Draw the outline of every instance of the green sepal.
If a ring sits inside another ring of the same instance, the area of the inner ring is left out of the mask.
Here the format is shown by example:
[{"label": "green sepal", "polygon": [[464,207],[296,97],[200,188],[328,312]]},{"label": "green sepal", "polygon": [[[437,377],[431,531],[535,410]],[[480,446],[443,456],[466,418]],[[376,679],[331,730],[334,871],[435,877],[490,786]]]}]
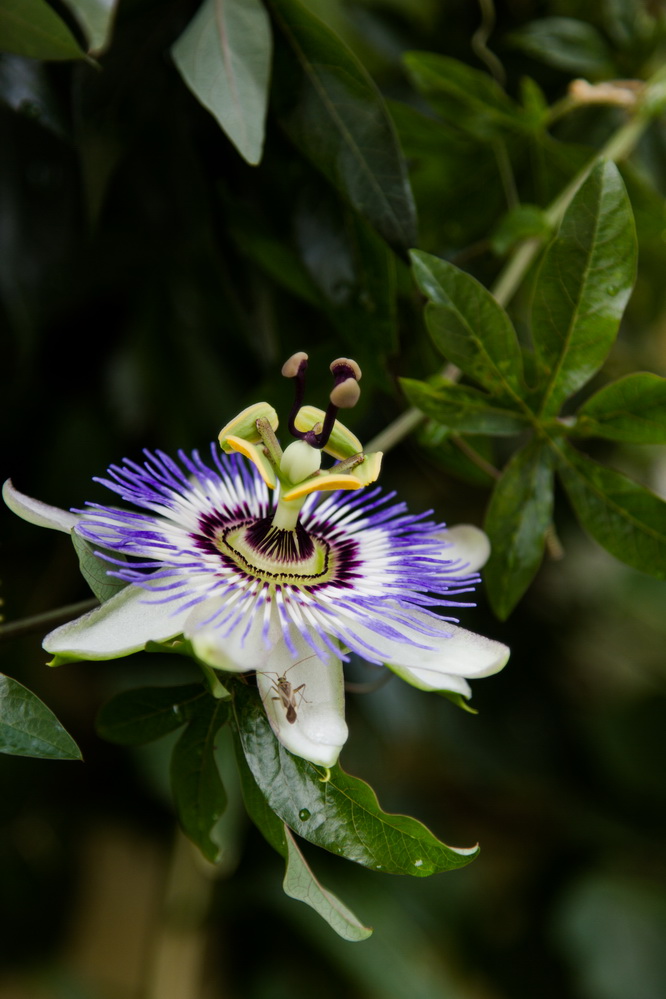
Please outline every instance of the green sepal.
[{"label": "green sepal", "polygon": [[[107,574],[114,567],[94,553],[100,550],[99,546],[94,546],[78,534],[75,528],[71,533],[72,542],[78,557],[80,570],[91,590],[102,604],[130,584]],[[127,561],[122,553],[108,552],[116,559],[120,561]]]}]

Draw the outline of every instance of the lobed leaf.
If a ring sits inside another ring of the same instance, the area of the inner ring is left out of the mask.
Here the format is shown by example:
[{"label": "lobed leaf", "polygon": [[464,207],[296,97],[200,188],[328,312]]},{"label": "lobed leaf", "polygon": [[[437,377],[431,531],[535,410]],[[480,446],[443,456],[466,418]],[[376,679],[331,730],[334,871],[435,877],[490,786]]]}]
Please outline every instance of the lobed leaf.
[{"label": "lobed leaf", "polygon": [[615,339],[624,309],[632,290],[636,267],[636,240],[632,212],[620,174],[612,162],[598,164],[578,191],[565,214],[558,235],[547,250],[537,276],[532,309],[532,330],[539,376],[539,396],[541,412],[547,416],[555,415],[566,398],[587,382],[603,363]]},{"label": "lobed leaf", "polygon": [[187,85],[203,106],[210,111],[246,161],[253,165],[259,164],[262,154],[272,52],[272,38],[269,19],[261,0],[205,0],[171,50],[176,66]]},{"label": "lobed leaf", "polygon": [[448,262],[424,252],[415,250],[410,253],[415,277],[421,291],[431,300],[426,309],[426,322],[434,342],[443,355],[493,394],[498,396],[519,412],[525,412],[522,356],[514,328],[507,314],[488,291],[475,279]]},{"label": "lobed leaf", "polygon": [[487,512],[484,527],[491,541],[491,555],[483,573],[490,603],[498,617],[503,620],[509,615],[531,582],[538,569],[542,559],[547,531],[551,523],[553,504],[553,466],[552,456],[546,443],[538,439],[532,441],[513,455],[494,489]]},{"label": "lobed leaf", "polygon": [[44,0],[0,0],[0,50],[35,59],[52,60],[65,60],[85,58],[85,53],[65,23]]},{"label": "lobed leaf", "polygon": [[54,714],[36,695],[14,679],[0,673],[0,753],[46,759],[69,760],[83,759],[78,747]]},{"label": "lobed leaf", "polygon": [[382,811],[373,790],[364,782],[347,774],[337,765],[327,771],[289,753],[275,738],[259,700],[251,691],[238,688],[234,703],[235,718],[243,751],[253,777],[269,805],[280,819],[303,838],[338,855],[375,870],[423,877],[466,865],[478,855],[478,848],[460,849],[452,848],[439,841],[423,824],[408,816],[388,814]]},{"label": "lobed leaf", "polygon": [[651,373],[638,372],[628,375],[606,386],[586,401],[578,411],[573,433],[577,436],[597,436],[626,443],[649,444],[666,444],[666,379]]},{"label": "lobed leaf", "polygon": [[284,71],[276,74],[276,96],[280,121],[292,141],[342,194],[353,208],[371,224],[388,243],[406,248],[416,243],[416,215],[406,167],[393,124],[379,90],[360,62],[335,33],[296,0],[269,0],[269,6],[286,43]]},{"label": "lobed leaf", "polygon": [[619,472],[598,464],[576,450],[565,441],[557,442],[551,441],[557,460],[559,473],[571,503],[581,524],[599,543],[620,560],[637,569],[660,579],[666,579],[666,503],[656,495]]},{"label": "lobed leaf", "polygon": [[371,936],[372,930],[361,923],[357,918],[338,898],[319,883],[302,854],[289,828],[273,812],[257,785],[248,766],[241,747],[235,740],[237,760],[243,797],[249,816],[267,841],[286,861],[286,867],[283,888],[288,896],[311,906],[343,939],[356,942]]},{"label": "lobed leaf", "polygon": [[220,851],[219,845],[210,836],[226,807],[227,799],[215,758],[215,738],[220,727],[228,720],[228,709],[225,702],[207,697],[195,702],[185,730],[174,748],[171,760],[171,784],[175,807],[182,827],[187,836],[198,846],[204,856],[213,863],[217,861]]},{"label": "lobed leaf", "polygon": [[141,745],[155,740],[181,727],[188,721],[199,702],[208,697],[200,683],[168,687],[140,688],[120,693],[100,709],[96,721],[96,728],[99,735],[107,740],[120,745]]},{"label": "lobed leaf", "polygon": [[400,383],[410,404],[421,410],[425,415],[443,424],[451,431],[472,434],[486,434],[500,436],[517,434],[523,431],[528,424],[527,418],[514,411],[494,405],[491,397],[484,393],[466,386],[445,383],[433,385],[425,382],[405,378],[401,378]]}]

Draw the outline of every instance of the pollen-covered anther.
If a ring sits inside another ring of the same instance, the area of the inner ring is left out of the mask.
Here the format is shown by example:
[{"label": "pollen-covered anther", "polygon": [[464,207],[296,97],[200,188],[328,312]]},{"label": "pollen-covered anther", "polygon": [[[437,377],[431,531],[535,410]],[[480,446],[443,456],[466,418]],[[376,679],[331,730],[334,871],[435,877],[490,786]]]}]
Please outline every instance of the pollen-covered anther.
[{"label": "pollen-covered anther", "polygon": [[303,365],[307,366],[308,354],[302,351],[300,351],[293,354],[282,366],[281,372],[284,377],[291,378],[297,377],[303,371]]},{"label": "pollen-covered anther", "polygon": [[337,408],[346,409],[353,408],[356,404],[360,396],[360,388],[356,379],[352,377],[348,377],[343,381],[335,385],[330,394],[330,402]]}]

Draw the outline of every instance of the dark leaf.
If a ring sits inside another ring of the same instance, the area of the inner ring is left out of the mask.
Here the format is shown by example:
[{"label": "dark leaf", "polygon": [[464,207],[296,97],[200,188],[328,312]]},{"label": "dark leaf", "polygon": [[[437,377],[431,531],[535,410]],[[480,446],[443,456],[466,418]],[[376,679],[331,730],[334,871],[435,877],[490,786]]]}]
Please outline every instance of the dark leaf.
[{"label": "dark leaf", "polygon": [[553,504],[553,481],[552,458],[547,445],[540,440],[534,440],[515,454],[505,469],[493,492],[484,525],[491,542],[491,557],[483,572],[490,602],[497,616],[504,620],[511,612],[531,582],[539,567],[543,555],[546,533],[551,523]]},{"label": "dark leaf", "polygon": [[241,748],[236,739],[237,759],[243,797],[249,816],[267,841],[286,861],[286,867],[283,888],[287,895],[312,907],[343,939],[354,941],[365,939],[371,935],[372,930],[360,923],[356,916],[334,895],[320,884],[305,860],[289,828],[273,812],[257,785],[248,766]]},{"label": "dark leaf", "polygon": [[0,673],[0,753],[55,760],[74,760],[83,758],[79,748],[50,709],[33,693],[17,681]]},{"label": "dark leaf", "polygon": [[476,857],[479,848],[453,849],[438,840],[425,826],[411,817],[384,813],[380,808],[374,791],[364,782],[347,774],[338,765],[327,771],[289,753],[275,738],[259,699],[251,691],[238,688],[234,704],[236,722],[244,754],[255,781],[272,809],[294,832],[311,842],[347,859],[384,873],[407,874],[422,877],[463,866]]},{"label": "dark leaf", "polygon": [[67,60],[84,58],[85,54],[65,23],[44,0],[0,0],[0,50],[31,58],[47,60]]},{"label": "dark leaf", "polygon": [[[95,555],[95,551],[101,550],[84,539],[74,530],[71,535],[72,541],[78,557],[81,572],[94,595],[103,603],[127,586],[127,582],[108,575],[109,571],[113,570],[114,565]],[[124,556],[120,553],[113,552],[113,558],[124,561]]]},{"label": "dark leaf", "polygon": [[510,35],[509,40],[517,47],[540,61],[574,75],[595,79],[615,76],[615,70],[610,49],[599,31],[591,24],[570,17],[547,17],[528,23]]},{"label": "dark leaf", "polygon": [[653,493],[617,471],[599,465],[570,446],[566,441],[551,443],[556,453],[559,472],[572,505],[582,526],[604,547],[618,559],[639,570],[661,579],[666,579],[666,503]]},{"label": "dark leaf", "polygon": [[169,687],[141,688],[120,693],[101,708],[96,720],[96,728],[100,736],[112,742],[122,745],[141,745],[150,742],[178,729],[188,721],[199,702],[208,698],[205,690],[199,683]]},{"label": "dark leaf", "polygon": [[633,373],[606,386],[586,401],[578,411],[576,423],[573,432],[576,436],[596,436],[629,443],[648,444],[666,444],[666,379],[651,373]]},{"label": "dark leaf", "polygon": [[532,332],[540,375],[541,412],[549,416],[555,415],[565,399],[587,382],[603,363],[615,339],[624,309],[632,290],[636,266],[636,240],[631,208],[620,176],[614,163],[606,162],[597,166],[577,193],[565,214],[558,236],[548,248],[538,274],[532,310]]},{"label": "dark leaf", "polygon": [[415,380],[402,378],[400,383],[410,403],[454,432],[474,434],[505,435],[517,434],[525,430],[528,425],[526,418],[516,412],[493,405],[492,397],[470,387],[444,383],[433,385]]},{"label": "dark leaf", "polygon": [[285,58],[276,75],[275,85],[280,121],[294,143],[344,196],[352,207],[369,222],[389,243],[406,249],[416,243],[416,216],[406,168],[393,125],[379,90],[356,57],[336,35],[297,0],[269,0],[269,5],[286,43]]},{"label": "dark leaf", "polygon": [[171,760],[171,784],[175,807],[183,830],[209,861],[216,862],[219,856],[220,848],[211,835],[226,806],[227,798],[215,758],[215,741],[218,731],[228,718],[228,703],[209,697],[196,701],[187,726],[174,748]]},{"label": "dark leaf", "polygon": [[522,357],[515,331],[507,314],[488,291],[475,279],[446,261],[421,251],[412,251],[411,255],[415,278],[421,290],[431,301],[426,309],[426,321],[435,344],[445,357],[494,394],[505,400],[518,412],[525,412]]}]

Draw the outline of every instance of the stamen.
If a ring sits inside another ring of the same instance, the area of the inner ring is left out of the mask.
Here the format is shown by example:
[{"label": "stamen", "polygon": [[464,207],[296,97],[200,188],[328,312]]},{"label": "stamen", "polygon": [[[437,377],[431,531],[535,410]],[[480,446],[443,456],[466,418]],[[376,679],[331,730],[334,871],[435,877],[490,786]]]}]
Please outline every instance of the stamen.
[{"label": "stamen", "polygon": [[295,427],[295,420],[302,405],[305,392],[305,379],[308,363],[308,355],[304,352],[300,351],[293,354],[284,364],[281,372],[284,377],[295,379],[295,396],[288,422],[289,431],[296,439],[306,439],[306,435]]},{"label": "stamen", "polygon": [[343,408],[354,408],[360,396],[360,389],[358,383],[362,376],[360,366],[351,358],[338,358],[331,363],[330,369],[334,377],[334,386],[329,397],[330,401],[322,424],[318,424],[308,431],[299,431],[295,422],[302,405],[305,391],[305,376],[307,368],[308,355],[302,351],[294,354],[283,364],[282,373],[285,377],[296,379],[295,397],[288,423],[291,434],[298,439],[303,440],[312,447],[321,450],[326,446],[333,430],[338,409]]}]

